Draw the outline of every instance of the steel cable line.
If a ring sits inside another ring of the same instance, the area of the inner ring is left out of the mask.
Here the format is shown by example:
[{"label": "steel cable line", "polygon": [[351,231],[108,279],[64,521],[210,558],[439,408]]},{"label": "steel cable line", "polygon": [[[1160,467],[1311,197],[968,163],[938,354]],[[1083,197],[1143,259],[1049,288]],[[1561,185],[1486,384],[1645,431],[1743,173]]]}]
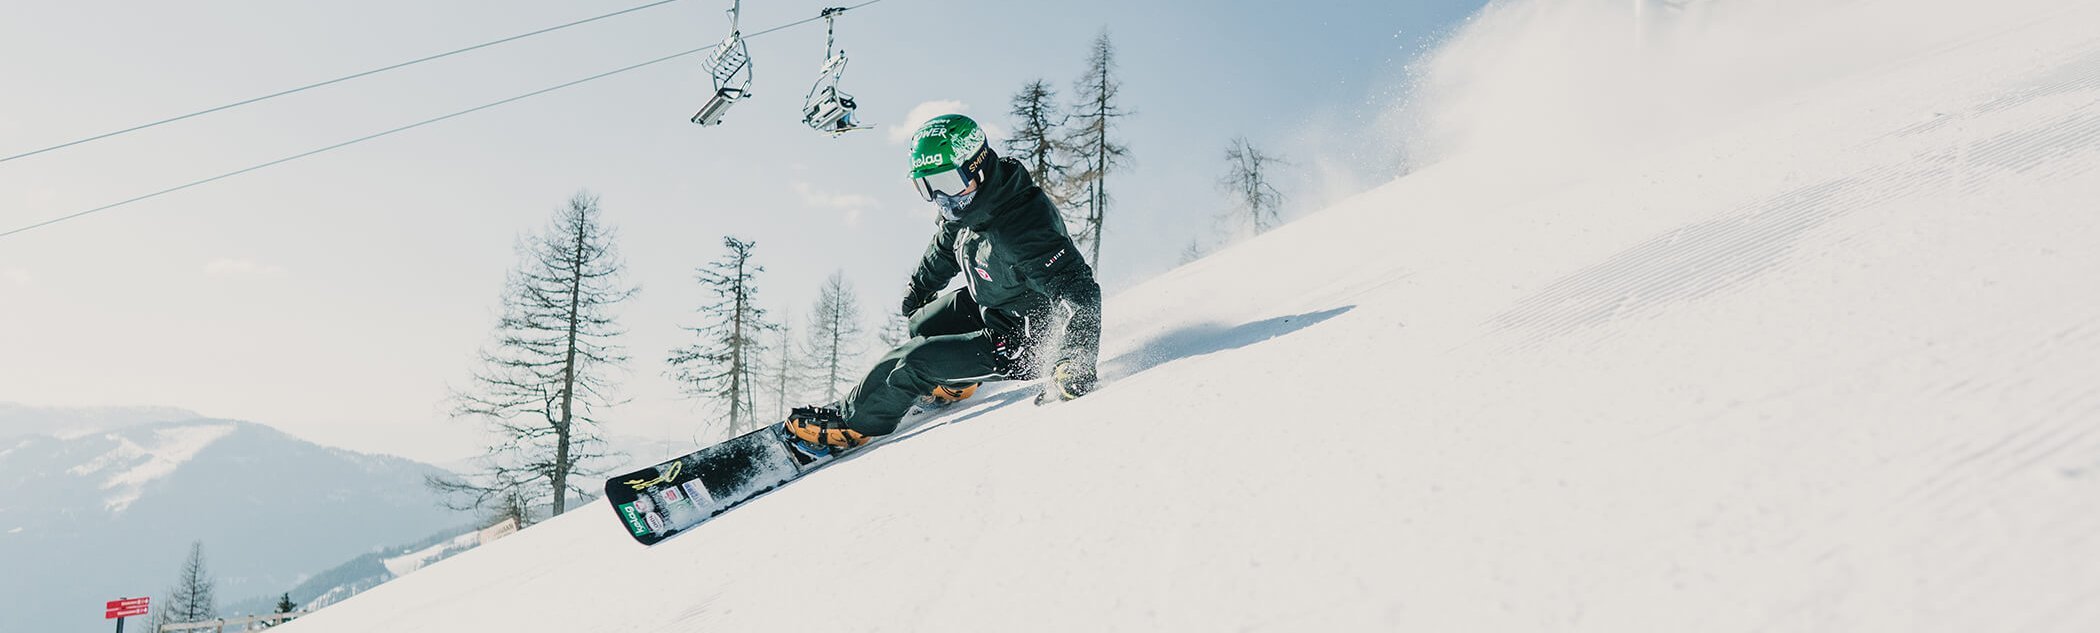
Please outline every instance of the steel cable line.
[{"label": "steel cable line", "polygon": [[[205,184],[375,139],[577,85],[717,48],[719,43],[679,52],[474,107],[273,160],[149,193],[120,201],[1,232],[0,238],[5,238],[16,234]],[[748,39],[819,20],[820,16],[779,25],[743,37]],[[878,3],[884,0],[870,0],[847,8],[851,10]]]},{"label": "steel cable line", "polygon": [[142,124],[0,158],[1,163],[31,156],[217,112],[405,67],[576,26],[670,3],[678,0],[660,0],[618,11],[516,35],[331,79],[173,117]]}]

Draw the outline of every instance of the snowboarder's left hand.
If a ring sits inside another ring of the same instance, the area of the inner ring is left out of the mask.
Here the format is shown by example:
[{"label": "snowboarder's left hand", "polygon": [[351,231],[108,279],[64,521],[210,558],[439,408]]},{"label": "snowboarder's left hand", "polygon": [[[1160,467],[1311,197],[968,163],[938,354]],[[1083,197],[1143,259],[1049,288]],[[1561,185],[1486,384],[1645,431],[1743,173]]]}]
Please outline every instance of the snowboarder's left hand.
[{"label": "snowboarder's left hand", "polygon": [[903,316],[908,318],[912,316],[921,308],[931,303],[939,294],[938,290],[930,291],[922,291],[914,285],[908,285],[907,290],[900,307]]},{"label": "snowboarder's left hand", "polygon": [[1097,377],[1094,364],[1077,360],[1068,359],[1059,361],[1055,364],[1052,374],[1052,382],[1059,392],[1059,400],[1070,400],[1086,395],[1096,387]]}]

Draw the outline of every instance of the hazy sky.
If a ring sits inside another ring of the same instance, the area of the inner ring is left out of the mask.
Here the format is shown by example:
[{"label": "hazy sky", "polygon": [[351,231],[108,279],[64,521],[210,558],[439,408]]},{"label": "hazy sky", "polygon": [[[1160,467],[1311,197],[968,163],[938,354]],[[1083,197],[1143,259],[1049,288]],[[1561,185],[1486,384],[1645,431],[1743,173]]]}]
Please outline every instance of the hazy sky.
[{"label": "hazy sky", "polygon": [[[1392,178],[1397,159],[1389,139],[1371,130],[1401,96],[1406,62],[1483,1],[951,3],[887,0],[841,18],[837,39],[852,59],[842,85],[877,129],[834,139],[800,126],[799,105],[824,54],[821,22],[751,40],[757,96],[731,110],[724,126],[702,129],[685,121],[712,89],[692,56],[0,240],[0,400],[47,406],[164,405],[264,423],[325,443],[443,462],[473,453],[476,425],[442,414],[448,385],[462,385],[497,316],[497,298],[519,234],[544,227],[553,211],[580,188],[598,193],[640,295],[617,310],[629,332],[625,404],[602,414],[611,433],[690,438],[708,406],[678,397],[661,364],[707,297],[690,271],[719,256],[725,233],[758,241],[763,302],[800,320],[825,274],[845,270],[872,322],[894,309],[901,285],[931,232],[931,214],[906,183],[900,130],[913,110],[956,109],[1004,127],[1009,95],[1039,76],[1070,97],[1092,36],[1106,26],[1119,48],[1125,104],[1138,113],[1121,124],[1137,164],[1110,181],[1120,205],[1110,218],[1100,273],[1110,292],[1170,268],[1227,203],[1214,186],[1226,140],[1239,134],[1292,160],[1283,185],[1295,212]],[[640,4],[643,0],[328,3],[209,0],[194,3],[10,2],[0,9],[0,156]],[[74,148],[0,164],[0,232],[709,43],[726,33],[725,2],[681,1],[626,16]],[[744,8],[747,33],[814,14],[822,3],[750,2]]]}]

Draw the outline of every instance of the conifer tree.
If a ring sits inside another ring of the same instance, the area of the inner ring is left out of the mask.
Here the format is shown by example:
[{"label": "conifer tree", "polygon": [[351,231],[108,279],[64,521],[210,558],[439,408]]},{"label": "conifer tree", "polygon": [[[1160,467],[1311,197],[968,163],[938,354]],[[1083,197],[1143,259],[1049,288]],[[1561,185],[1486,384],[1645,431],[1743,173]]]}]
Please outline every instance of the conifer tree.
[{"label": "conifer tree", "polygon": [[1076,84],[1077,97],[1072,127],[1067,132],[1067,143],[1075,157],[1078,171],[1069,180],[1077,192],[1074,238],[1084,248],[1089,248],[1088,261],[1097,272],[1101,269],[1100,249],[1105,227],[1104,221],[1113,200],[1107,186],[1107,176],[1130,162],[1128,148],[1113,138],[1115,120],[1131,114],[1120,105],[1120,82],[1114,77],[1115,49],[1108,32],[1104,27],[1091,47],[1087,71]]},{"label": "conifer tree", "polygon": [[481,353],[482,367],[473,374],[474,389],[453,393],[453,416],[483,418],[500,439],[479,460],[480,471],[464,477],[433,477],[426,480],[430,487],[450,495],[446,505],[462,510],[506,503],[517,493],[534,500],[547,499],[553,515],[565,511],[568,491],[587,492],[571,482],[593,472],[585,469],[602,445],[593,409],[613,404],[608,373],[628,360],[614,340],[623,334],[610,311],[615,304],[633,296],[639,289],[622,284],[623,265],[614,248],[615,232],[603,224],[597,196],[581,191],[557,212],[546,232],[527,236],[518,247],[521,263],[508,278],[502,300],[504,310],[492,346]]},{"label": "conifer tree", "polygon": [[700,338],[696,343],[673,351],[667,359],[673,378],[683,385],[689,395],[710,399],[728,410],[723,426],[728,438],[757,427],[756,409],[757,382],[762,356],[767,346],[761,335],[775,329],[757,302],[756,275],[764,269],[753,261],[755,242],[724,237],[725,257],[696,270],[697,280],[717,296],[715,302],[700,309],[703,325],[684,328]]},{"label": "conifer tree", "polygon": [[829,275],[811,311],[805,347],[809,360],[807,364],[829,402],[839,397],[839,387],[843,381],[852,378],[849,374],[862,351],[863,327],[855,293],[841,271]]},{"label": "conifer tree", "polygon": [[[282,614],[291,613],[297,610],[298,605],[289,598],[288,592],[281,594],[280,599],[275,606],[274,613]],[[268,628],[289,622],[294,618],[286,618],[272,623],[266,623],[264,628]]]},{"label": "conifer tree", "polygon": [[1069,208],[1073,192],[1070,187],[1071,169],[1069,165],[1071,150],[1060,128],[1070,116],[1060,113],[1054,90],[1043,80],[1037,79],[1025,85],[1010,100],[1010,115],[1016,119],[1015,131],[1004,143],[1007,156],[1014,158],[1026,166],[1037,184],[1061,210]]}]

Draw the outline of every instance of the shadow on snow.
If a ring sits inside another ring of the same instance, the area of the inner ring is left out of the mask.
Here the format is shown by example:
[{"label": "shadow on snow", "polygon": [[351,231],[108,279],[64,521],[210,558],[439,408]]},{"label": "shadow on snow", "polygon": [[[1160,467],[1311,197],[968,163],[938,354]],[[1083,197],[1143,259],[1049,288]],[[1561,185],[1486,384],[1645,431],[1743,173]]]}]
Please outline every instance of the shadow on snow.
[{"label": "shadow on snow", "polygon": [[1234,326],[1212,323],[1194,324],[1162,334],[1102,364],[1101,374],[1104,383],[1134,375],[1172,361],[1240,348],[1295,332],[1353,310],[1354,304],[1325,310],[1273,318]]},{"label": "shadow on snow", "polygon": [[[1101,364],[1101,378],[1106,384],[1176,360],[1236,349],[1289,334],[1330,319],[1353,310],[1355,306],[1349,305],[1325,310],[1273,318],[1232,326],[1214,323],[1196,324],[1167,332]],[[933,428],[959,423],[1005,408],[1019,402],[1031,401],[1040,390],[1040,386],[1032,382],[990,393],[978,400],[957,405],[958,411],[937,410],[914,415],[887,444],[904,441]],[[844,457],[841,462],[855,457],[858,453]]]}]

